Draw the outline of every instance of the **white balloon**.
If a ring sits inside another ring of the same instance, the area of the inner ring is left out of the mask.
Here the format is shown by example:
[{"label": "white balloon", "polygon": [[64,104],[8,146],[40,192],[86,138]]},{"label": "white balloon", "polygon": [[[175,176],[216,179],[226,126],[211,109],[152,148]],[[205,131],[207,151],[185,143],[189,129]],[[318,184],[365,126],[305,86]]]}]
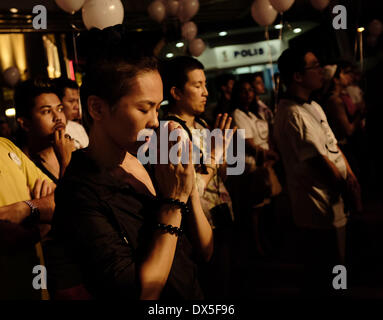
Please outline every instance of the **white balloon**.
[{"label": "white balloon", "polygon": [[269,0],[255,0],[252,5],[251,8],[251,13],[253,18],[259,25],[263,26],[267,26],[272,24],[275,20],[278,14],[278,12],[274,9]]},{"label": "white balloon", "polygon": [[17,67],[13,67],[13,66],[8,68],[4,71],[3,75],[5,82],[11,87],[13,87],[19,82],[20,78],[20,73]]},{"label": "white balloon", "polygon": [[204,41],[200,38],[195,38],[197,39],[193,39],[189,44],[189,50],[192,55],[196,57],[200,56],[202,54],[206,47]]},{"label": "white balloon", "polygon": [[86,0],[55,0],[56,4],[63,10],[69,13],[73,14],[80,9],[84,5],[85,1]]},{"label": "white balloon", "polygon": [[376,37],[378,37],[383,31],[383,25],[381,21],[376,19],[375,19],[371,21],[368,28],[370,34]]},{"label": "white balloon", "polygon": [[288,10],[293,4],[295,0],[270,0],[271,5],[278,11],[276,12],[282,13]]},{"label": "white balloon", "polygon": [[180,2],[177,0],[167,0],[166,3],[166,11],[167,15],[172,16],[176,16],[179,9]]},{"label": "white balloon", "polygon": [[310,0],[311,3],[314,8],[321,11],[323,10],[329,5],[330,1],[331,0]]},{"label": "white balloon", "polygon": [[166,15],[166,9],[164,4],[162,1],[156,0],[151,3],[148,8],[148,11],[150,18],[160,23],[163,21]]},{"label": "white balloon", "polygon": [[86,0],[86,1],[82,9],[82,18],[85,25],[88,30],[94,27],[100,29],[102,29],[119,24],[123,23],[124,13],[124,8],[120,0]]},{"label": "white balloon", "polygon": [[198,31],[197,27],[195,23],[191,21],[184,23],[181,28],[181,33],[183,38],[189,41],[193,40],[196,36]]}]

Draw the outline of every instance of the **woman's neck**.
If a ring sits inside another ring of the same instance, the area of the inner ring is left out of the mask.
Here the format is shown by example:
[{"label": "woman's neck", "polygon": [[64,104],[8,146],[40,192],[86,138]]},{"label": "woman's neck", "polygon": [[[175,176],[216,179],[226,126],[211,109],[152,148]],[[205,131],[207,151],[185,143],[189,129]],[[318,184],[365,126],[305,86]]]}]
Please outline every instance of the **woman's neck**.
[{"label": "woman's neck", "polygon": [[89,155],[97,164],[101,168],[106,169],[110,169],[115,168],[122,165],[128,153],[127,151],[120,148],[112,141],[108,137],[105,133],[92,127],[89,135],[89,145],[87,151]]}]

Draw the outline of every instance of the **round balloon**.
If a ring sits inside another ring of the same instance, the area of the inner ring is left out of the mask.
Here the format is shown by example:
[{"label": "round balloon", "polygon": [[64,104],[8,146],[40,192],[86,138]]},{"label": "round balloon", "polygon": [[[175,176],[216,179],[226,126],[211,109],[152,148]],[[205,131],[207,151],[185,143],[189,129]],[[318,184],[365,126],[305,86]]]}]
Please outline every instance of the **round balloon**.
[{"label": "round balloon", "polygon": [[179,5],[178,16],[181,22],[184,22],[188,21],[198,12],[199,8],[199,1],[197,0],[179,0]]},{"label": "round balloon", "polygon": [[193,40],[196,37],[198,29],[195,23],[191,21],[184,23],[181,28],[181,33],[183,38],[189,41]]},{"label": "round balloon", "polygon": [[164,3],[158,0],[156,0],[151,3],[148,8],[148,11],[150,18],[160,23],[163,21],[166,15],[166,9]]},{"label": "round balloon", "polygon": [[276,11],[282,13],[288,10],[293,4],[295,0],[270,0],[271,5],[272,5]]},{"label": "round balloon", "polygon": [[167,15],[172,16],[176,16],[178,12],[180,3],[179,4],[179,0],[167,0],[166,3],[166,11]]},{"label": "round balloon", "polygon": [[375,19],[371,21],[368,28],[370,34],[376,37],[378,37],[383,31],[383,25],[381,21],[376,19]]},{"label": "round balloon", "polygon": [[17,67],[10,67],[6,69],[3,74],[5,82],[5,83],[11,87],[13,87],[19,82],[20,78],[20,73]]},{"label": "round balloon", "polygon": [[314,8],[321,11],[323,10],[329,5],[330,1],[331,0],[310,0],[311,3]]},{"label": "round balloon", "polygon": [[252,5],[251,8],[251,13],[253,18],[259,25],[263,26],[267,26],[272,24],[275,20],[278,14],[278,12],[274,9],[269,0],[255,0]]},{"label": "round balloon", "polygon": [[124,8],[120,0],[87,0],[84,5],[82,9],[82,18],[85,25],[88,30],[94,27],[100,29],[102,29],[119,24],[123,23],[124,13]]},{"label": "round balloon", "polygon": [[189,44],[189,51],[193,56],[197,57],[201,55],[205,49],[205,44],[203,40],[199,38],[194,38]]},{"label": "round balloon", "polygon": [[56,4],[63,10],[69,13],[73,14],[80,9],[84,5],[85,1],[86,0],[55,0]]}]

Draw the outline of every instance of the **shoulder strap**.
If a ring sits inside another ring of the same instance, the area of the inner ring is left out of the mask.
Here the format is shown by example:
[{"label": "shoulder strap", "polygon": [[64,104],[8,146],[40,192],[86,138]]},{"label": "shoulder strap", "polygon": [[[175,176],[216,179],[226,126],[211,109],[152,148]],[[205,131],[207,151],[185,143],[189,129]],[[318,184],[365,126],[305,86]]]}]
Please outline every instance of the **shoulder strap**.
[{"label": "shoulder strap", "polygon": [[189,137],[189,138],[192,142],[192,134],[189,128],[187,127],[186,122],[179,118],[175,116],[168,116],[164,119],[167,120],[174,121],[180,124],[187,133]]},{"label": "shoulder strap", "polygon": [[[191,132],[189,128],[187,126],[185,121],[175,116],[169,115],[165,117],[165,120],[169,120],[174,121],[180,124],[183,128],[188,134],[190,140],[193,141],[193,137]],[[200,164],[201,172],[201,173],[206,174],[208,174],[206,166],[204,162],[204,155],[201,149],[200,152],[202,159],[202,163]],[[197,117],[196,116],[195,121],[205,127],[207,126],[206,123],[202,122],[204,120],[202,120]]]}]

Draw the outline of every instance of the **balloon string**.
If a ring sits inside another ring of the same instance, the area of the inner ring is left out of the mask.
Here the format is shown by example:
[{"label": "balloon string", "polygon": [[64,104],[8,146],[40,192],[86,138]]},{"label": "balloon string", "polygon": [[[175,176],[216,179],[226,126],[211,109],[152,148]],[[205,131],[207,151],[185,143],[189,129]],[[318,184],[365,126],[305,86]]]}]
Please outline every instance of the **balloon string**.
[{"label": "balloon string", "polygon": [[283,12],[279,13],[281,14],[281,26],[282,26],[279,31],[279,40],[282,40],[282,33],[284,24],[283,17]]},{"label": "balloon string", "polygon": [[363,71],[363,65],[364,61],[363,54],[363,41],[362,32],[359,32],[359,38],[360,54],[360,60],[361,68]]},{"label": "balloon string", "polygon": [[[72,32],[73,45],[74,51],[75,65],[75,69],[74,73],[75,79],[74,79],[76,82],[76,71],[78,71],[78,58],[77,49],[75,33],[76,32]],[[82,118],[82,111],[81,98],[79,101],[79,116],[81,120]],[[80,88],[79,90],[79,95],[80,93]]]},{"label": "balloon string", "polygon": [[74,54],[75,60],[76,70],[78,66],[77,46],[76,43],[75,35],[73,31],[72,33],[73,44],[74,50]]}]

